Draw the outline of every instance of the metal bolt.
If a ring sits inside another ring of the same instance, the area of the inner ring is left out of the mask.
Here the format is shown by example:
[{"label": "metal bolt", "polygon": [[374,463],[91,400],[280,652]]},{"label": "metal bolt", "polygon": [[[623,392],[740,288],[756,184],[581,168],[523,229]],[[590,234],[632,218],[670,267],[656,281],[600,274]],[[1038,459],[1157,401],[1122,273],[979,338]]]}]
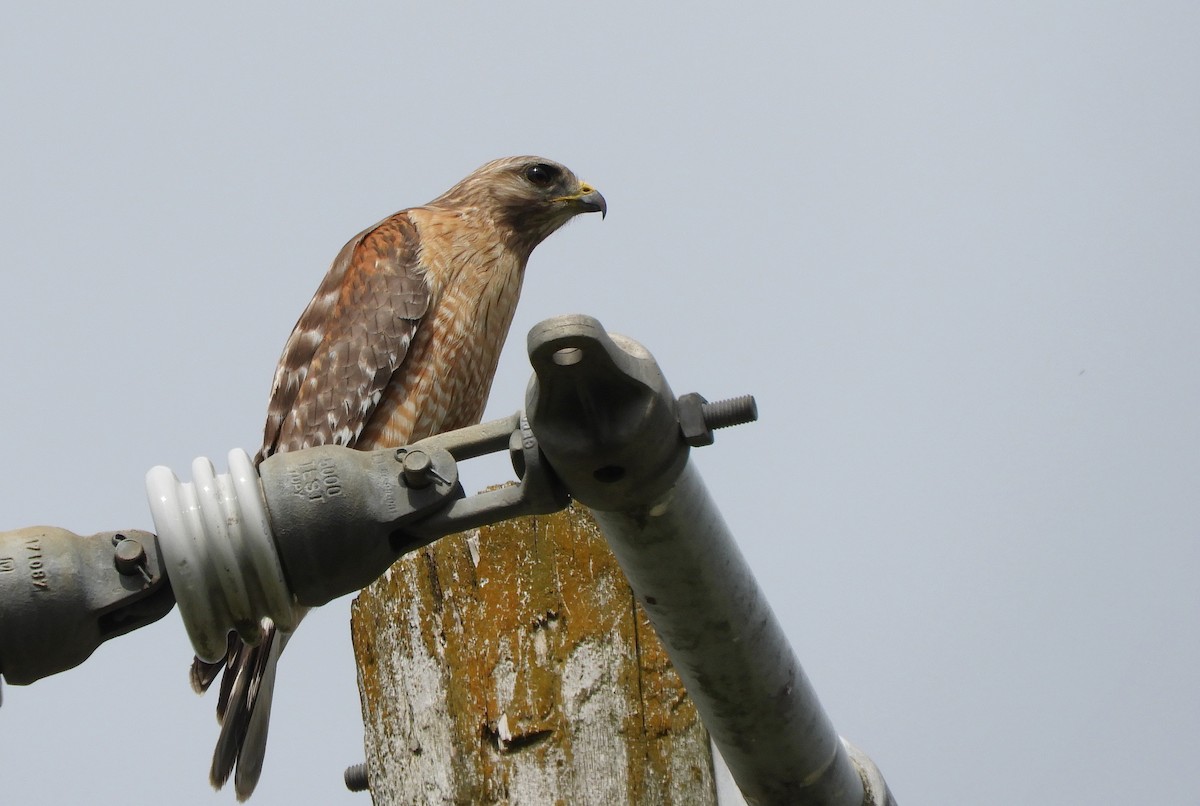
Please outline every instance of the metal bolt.
[{"label": "metal bolt", "polygon": [[134,575],[142,573],[142,567],[146,561],[146,555],[143,547],[137,540],[126,538],[115,542],[114,562],[118,571],[124,575]]},{"label": "metal bolt", "polygon": [[701,411],[705,424],[713,430],[756,421],[758,417],[756,401],[752,395],[743,395],[738,397],[711,402],[702,403]]},{"label": "metal bolt", "polygon": [[430,472],[432,468],[432,462],[429,456],[422,451],[414,450],[406,453],[403,459],[403,470],[402,474],[404,482],[410,488],[419,489],[427,487],[431,484]]},{"label": "metal bolt", "polygon": [[367,791],[369,788],[369,781],[367,764],[364,762],[349,766],[345,769],[344,776],[344,781],[346,786],[349,791],[356,792]]},{"label": "metal bolt", "polygon": [[710,402],[697,393],[689,393],[680,397],[677,402],[677,415],[684,441],[693,448],[713,444],[713,430],[754,421],[757,417],[757,407],[754,398],[750,395]]}]

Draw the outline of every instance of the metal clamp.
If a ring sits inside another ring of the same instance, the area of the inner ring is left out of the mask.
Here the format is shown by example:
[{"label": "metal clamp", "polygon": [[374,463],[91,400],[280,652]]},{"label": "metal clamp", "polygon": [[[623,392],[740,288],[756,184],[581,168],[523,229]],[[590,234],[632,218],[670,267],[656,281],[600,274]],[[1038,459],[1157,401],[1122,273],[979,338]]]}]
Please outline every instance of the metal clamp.
[{"label": "metal clamp", "polygon": [[[193,482],[184,483],[165,467],[154,468],[147,474],[147,489],[164,559],[187,631],[198,656],[214,662],[225,654],[228,633],[235,630],[246,642],[258,641],[260,620],[268,617],[284,632],[295,627],[305,607],[317,606],[366,586],[385,571],[399,556],[445,535],[519,515],[550,512],[567,506],[567,494],[547,467],[526,420],[519,414],[432,437],[408,446],[366,452],[330,445],[273,455],[255,469],[244,450],[230,452],[228,474],[218,474],[206,458],[193,462]],[[460,485],[457,462],[508,449],[520,483],[467,497]]]},{"label": "metal clamp", "polygon": [[445,535],[520,516],[554,512],[565,508],[570,500],[566,490],[547,464],[526,418],[521,411],[507,417],[430,437],[409,447],[410,452],[441,448],[460,461],[507,449],[520,483],[452,500],[446,507],[406,526],[402,531],[413,536],[414,542],[402,550],[407,551]]},{"label": "metal clamp", "polygon": [[0,533],[0,662],[0,671],[10,684],[26,684],[82,663],[102,642],[153,622],[169,612],[174,602],[154,535],[132,529],[83,537],[58,527],[40,526]]}]

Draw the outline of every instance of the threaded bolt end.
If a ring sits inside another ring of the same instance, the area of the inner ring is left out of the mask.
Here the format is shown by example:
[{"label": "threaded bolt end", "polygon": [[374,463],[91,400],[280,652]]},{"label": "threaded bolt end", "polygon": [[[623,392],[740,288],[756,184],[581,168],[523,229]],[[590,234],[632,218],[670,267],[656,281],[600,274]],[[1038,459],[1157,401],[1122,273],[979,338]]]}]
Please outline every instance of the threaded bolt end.
[{"label": "threaded bolt end", "polygon": [[701,407],[701,412],[706,426],[713,430],[756,421],[758,416],[756,401],[752,395],[743,395],[738,397],[704,403]]},{"label": "threaded bolt end", "polygon": [[352,792],[368,791],[369,787],[369,781],[367,764],[364,762],[356,764],[347,767],[344,773],[344,781],[348,790]]}]

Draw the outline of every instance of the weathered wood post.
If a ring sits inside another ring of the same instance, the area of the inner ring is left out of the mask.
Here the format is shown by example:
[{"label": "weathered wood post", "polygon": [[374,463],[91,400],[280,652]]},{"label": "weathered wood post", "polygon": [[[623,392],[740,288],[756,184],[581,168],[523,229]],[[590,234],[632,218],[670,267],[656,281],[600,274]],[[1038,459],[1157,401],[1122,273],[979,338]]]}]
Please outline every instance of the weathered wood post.
[{"label": "weathered wood post", "polygon": [[406,556],[359,596],[352,607],[352,625],[364,718],[370,786],[375,804],[716,804],[710,743],[695,709],[589,512],[577,505],[557,514],[517,519],[446,538]]}]

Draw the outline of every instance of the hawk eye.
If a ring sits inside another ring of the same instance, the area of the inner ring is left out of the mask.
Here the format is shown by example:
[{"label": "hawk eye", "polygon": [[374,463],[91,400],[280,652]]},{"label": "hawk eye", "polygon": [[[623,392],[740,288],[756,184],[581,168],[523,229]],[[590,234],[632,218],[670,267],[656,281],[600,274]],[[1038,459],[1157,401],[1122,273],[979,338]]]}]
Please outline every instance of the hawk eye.
[{"label": "hawk eye", "polygon": [[538,187],[546,187],[553,183],[557,177],[558,173],[557,169],[549,165],[540,163],[529,166],[525,172],[525,177],[529,182]]}]

